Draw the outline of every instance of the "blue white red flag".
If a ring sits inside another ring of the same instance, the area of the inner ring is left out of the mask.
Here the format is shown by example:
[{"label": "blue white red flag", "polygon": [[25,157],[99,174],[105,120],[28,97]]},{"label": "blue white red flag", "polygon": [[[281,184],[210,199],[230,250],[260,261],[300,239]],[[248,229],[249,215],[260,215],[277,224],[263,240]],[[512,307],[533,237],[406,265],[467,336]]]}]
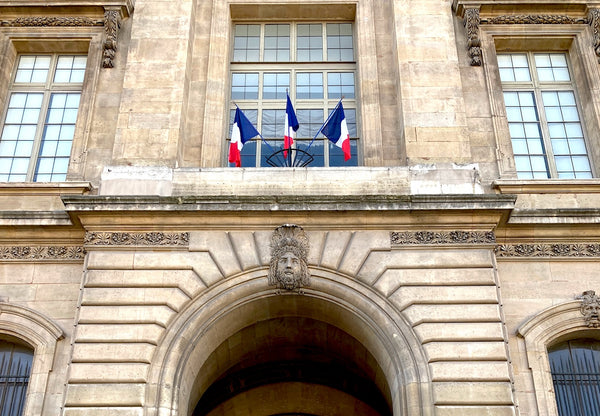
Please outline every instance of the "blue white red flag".
[{"label": "blue white red flag", "polygon": [[241,150],[246,142],[259,134],[257,130],[238,107],[236,110],[231,136],[231,140],[229,152],[229,162],[235,163],[236,167],[241,167]]},{"label": "blue white red flag", "polygon": [[334,111],[334,112],[324,126],[322,127],[321,132],[332,142],[338,147],[341,148],[344,154],[344,160],[346,161],[351,158],[350,143],[350,139],[342,103],[340,102],[338,106]]},{"label": "blue white red flag", "polygon": [[[284,138],[284,150],[290,149],[294,141],[295,133],[299,129],[299,124],[293,107],[290,99],[288,94],[287,96],[286,113],[285,123]],[[284,157],[287,157],[287,153],[288,152],[284,151]]]}]

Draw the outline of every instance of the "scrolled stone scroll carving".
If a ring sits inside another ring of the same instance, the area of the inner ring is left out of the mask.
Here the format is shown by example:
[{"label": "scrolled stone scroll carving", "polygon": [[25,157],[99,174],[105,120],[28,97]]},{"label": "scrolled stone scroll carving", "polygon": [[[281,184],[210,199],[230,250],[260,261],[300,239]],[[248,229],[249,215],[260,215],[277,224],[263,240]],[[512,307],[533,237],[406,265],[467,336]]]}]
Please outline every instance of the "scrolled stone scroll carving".
[{"label": "scrolled stone scroll carving", "polygon": [[584,291],[582,295],[576,297],[576,299],[582,299],[582,304],[580,310],[585,320],[587,326],[591,328],[596,328],[600,327],[600,297],[597,296],[593,290],[587,290],[589,291]]},{"label": "scrolled stone scroll carving", "polygon": [[309,248],[309,241],[302,227],[291,224],[285,224],[276,228],[271,237],[271,254],[270,267],[268,275],[268,284],[272,286],[276,286],[278,290],[295,291],[303,294],[302,287],[310,286],[310,273],[308,269],[307,259]]},{"label": "scrolled stone scroll carving", "polygon": [[107,10],[105,13],[105,33],[106,37],[103,46],[103,55],[102,64],[104,68],[114,68],[114,59],[116,54],[117,46],[118,31],[120,27],[120,12],[117,10]]},{"label": "scrolled stone scroll carving", "polygon": [[482,66],[481,51],[481,42],[479,36],[480,14],[478,8],[469,8],[465,10],[464,19],[464,25],[466,29],[467,37],[467,46],[470,59],[470,66]]},{"label": "scrolled stone scroll carving", "polygon": [[588,22],[592,28],[593,42],[593,46],[594,50],[599,62],[600,62],[600,9],[594,8],[589,11],[588,18]]}]

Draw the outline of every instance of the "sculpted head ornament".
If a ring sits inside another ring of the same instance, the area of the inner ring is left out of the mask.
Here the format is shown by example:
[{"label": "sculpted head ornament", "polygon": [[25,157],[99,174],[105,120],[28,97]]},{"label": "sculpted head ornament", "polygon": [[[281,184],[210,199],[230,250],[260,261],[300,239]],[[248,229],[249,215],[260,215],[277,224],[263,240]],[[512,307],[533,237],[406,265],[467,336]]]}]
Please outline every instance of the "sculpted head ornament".
[{"label": "sculpted head ornament", "polygon": [[595,291],[590,290],[583,292],[583,294],[577,298],[582,300],[582,304],[580,310],[584,317],[586,323],[588,327],[592,328],[596,328],[600,327],[600,299],[595,293]]},{"label": "sculpted head ornament", "polygon": [[309,247],[309,241],[302,227],[291,224],[285,224],[276,228],[271,238],[271,256],[270,267],[268,277],[268,283],[281,289],[292,291],[310,285],[310,274],[308,270],[307,259]]}]

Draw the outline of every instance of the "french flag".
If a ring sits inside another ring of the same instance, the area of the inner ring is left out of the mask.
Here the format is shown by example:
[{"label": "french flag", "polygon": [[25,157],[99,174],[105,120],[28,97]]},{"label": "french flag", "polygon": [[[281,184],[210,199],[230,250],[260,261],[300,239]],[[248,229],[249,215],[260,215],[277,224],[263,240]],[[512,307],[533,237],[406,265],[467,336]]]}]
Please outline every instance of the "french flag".
[{"label": "french flag", "polygon": [[321,132],[332,142],[338,147],[341,148],[344,154],[344,160],[346,161],[351,158],[350,143],[350,139],[342,103],[340,101],[339,105],[324,126],[322,127]]},{"label": "french flag", "polygon": [[[294,141],[295,132],[299,129],[299,124],[293,107],[290,98],[287,94],[286,116],[285,120],[284,141],[284,150],[290,149]],[[287,153],[288,152],[284,151],[284,157],[287,157]]]},{"label": "french flag", "polygon": [[240,109],[236,105],[236,110],[231,136],[231,140],[229,152],[229,162],[234,163],[236,167],[241,167],[241,150],[246,142],[259,134],[259,133],[256,129]]}]

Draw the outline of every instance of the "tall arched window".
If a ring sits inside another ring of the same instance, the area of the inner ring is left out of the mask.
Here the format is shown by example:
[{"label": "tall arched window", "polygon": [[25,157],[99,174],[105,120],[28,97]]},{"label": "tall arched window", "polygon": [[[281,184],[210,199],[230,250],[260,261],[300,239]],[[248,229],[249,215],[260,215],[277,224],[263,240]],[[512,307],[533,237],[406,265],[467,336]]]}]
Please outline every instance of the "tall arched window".
[{"label": "tall arched window", "polygon": [[558,409],[560,416],[600,416],[600,342],[592,339],[576,339],[556,344],[548,349],[550,365]]},{"label": "tall arched window", "polygon": [[21,416],[23,412],[32,364],[33,356],[33,350],[21,344],[7,340],[0,340],[0,416]]}]

